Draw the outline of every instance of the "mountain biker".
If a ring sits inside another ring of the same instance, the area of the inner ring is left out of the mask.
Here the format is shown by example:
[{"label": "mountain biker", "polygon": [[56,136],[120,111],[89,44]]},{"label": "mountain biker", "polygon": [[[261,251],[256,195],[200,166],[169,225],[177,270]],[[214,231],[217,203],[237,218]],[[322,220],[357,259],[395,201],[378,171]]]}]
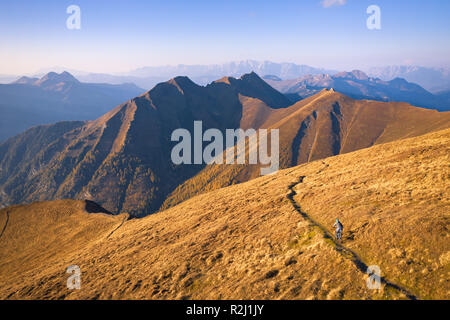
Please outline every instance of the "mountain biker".
[{"label": "mountain biker", "polygon": [[336,219],[336,221],[334,225],[332,226],[335,227],[336,227],[336,234],[335,236],[337,240],[341,240],[342,239],[343,227],[342,223],[338,220],[340,219]]}]

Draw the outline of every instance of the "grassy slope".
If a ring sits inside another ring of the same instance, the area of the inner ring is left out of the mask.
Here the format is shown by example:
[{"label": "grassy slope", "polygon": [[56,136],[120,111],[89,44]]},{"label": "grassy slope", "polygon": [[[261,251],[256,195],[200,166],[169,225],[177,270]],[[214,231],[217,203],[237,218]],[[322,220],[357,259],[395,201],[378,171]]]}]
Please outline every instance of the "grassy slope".
[{"label": "grassy slope", "polygon": [[[241,120],[240,127],[245,129],[254,127],[279,129],[280,168],[287,168],[299,164],[322,159],[339,154],[351,152],[378,144],[418,136],[450,127],[450,112],[445,113],[414,107],[405,103],[390,103],[362,100],[355,100],[333,91],[324,90],[318,94],[298,102],[289,108],[279,109],[271,109],[257,99],[240,96],[243,107],[243,116]],[[195,195],[252,179],[260,176],[260,165],[213,165],[205,168],[200,172],[177,187],[166,199],[161,209],[166,209],[179,203]]]},{"label": "grassy slope", "polygon": [[[79,202],[66,201],[41,203],[0,210],[0,222],[3,226],[8,210],[10,219],[0,240],[0,298],[101,298],[140,298],[165,299],[169,298],[336,299],[367,299],[406,298],[405,293],[388,285],[382,291],[368,290],[365,283],[366,275],[357,268],[360,263],[380,266],[385,280],[420,298],[450,298],[448,290],[450,242],[448,238],[449,204],[448,172],[450,133],[449,129],[420,137],[389,143],[288,169],[238,185],[221,189],[195,197],[163,212],[137,220],[130,220],[120,225],[122,218],[102,215],[86,215]],[[72,264],[80,265],[82,273],[82,290],[69,292],[65,287],[66,278],[65,268]],[[345,226],[343,246],[337,245],[326,235],[332,231],[331,225],[338,215]],[[77,245],[66,247],[67,242]]]}]

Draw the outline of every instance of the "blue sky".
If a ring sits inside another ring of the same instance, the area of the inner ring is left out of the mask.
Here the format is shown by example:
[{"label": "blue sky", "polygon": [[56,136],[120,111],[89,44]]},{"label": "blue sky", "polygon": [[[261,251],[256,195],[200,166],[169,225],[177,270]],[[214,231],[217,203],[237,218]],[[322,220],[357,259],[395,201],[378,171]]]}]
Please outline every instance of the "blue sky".
[{"label": "blue sky", "polygon": [[[144,66],[175,64],[209,64],[248,59],[298,63],[320,67],[346,70],[376,66],[405,64],[450,67],[450,1],[436,0],[336,0],[337,4],[325,8],[321,0],[270,1],[260,0],[197,1],[77,0],[50,0],[32,1],[16,0],[0,2],[0,74],[32,73],[42,68],[57,66],[96,72],[120,72]],[[381,8],[381,30],[368,30],[366,26],[366,8],[373,3]],[[81,8],[81,30],[70,30],[66,28],[67,13],[66,8],[73,3]]]}]

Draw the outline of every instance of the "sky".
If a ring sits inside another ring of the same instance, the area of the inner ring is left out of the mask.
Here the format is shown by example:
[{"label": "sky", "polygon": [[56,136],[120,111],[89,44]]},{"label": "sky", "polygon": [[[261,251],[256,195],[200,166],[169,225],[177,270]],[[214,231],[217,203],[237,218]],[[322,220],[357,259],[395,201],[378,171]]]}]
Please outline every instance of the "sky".
[{"label": "sky", "polygon": [[[366,69],[373,66],[398,65],[418,65],[434,67],[450,67],[450,1],[442,0],[297,0],[293,1],[283,0],[272,1],[260,0],[195,1],[79,0],[47,0],[33,1],[15,0],[0,2],[0,74],[31,74],[45,68],[60,66],[70,69],[109,73],[123,72],[145,66],[188,64],[214,64],[247,59],[278,62],[290,62],[324,68],[341,70]],[[366,23],[369,16],[366,11],[370,5],[377,5],[381,11],[381,30],[368,30]],[[66,22],[70,15],[66,11],[70,5],[78,5],[81,11],[80,30],[67,29]]]}]

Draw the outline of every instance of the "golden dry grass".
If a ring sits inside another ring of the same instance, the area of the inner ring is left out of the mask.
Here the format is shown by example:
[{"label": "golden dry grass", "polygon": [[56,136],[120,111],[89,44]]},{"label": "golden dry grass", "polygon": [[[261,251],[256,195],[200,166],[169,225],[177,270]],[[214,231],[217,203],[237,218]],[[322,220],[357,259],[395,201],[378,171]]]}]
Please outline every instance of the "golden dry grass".
[{"label": "golden dry grass", "polygon": [[[381,145],[284,170],[275,174],[194,197],[174,207],[146,218],[123,221],[123,217],[88,214],[83,210],[84,202],[67,200],[12,207],[0,210],[0,222],[2,227],[8,211],[10,220],[0,240],[0,298],[89,299],[407,299],[403,291],[384,285],[381,291],[366,288],[366,275],[352,262],[351,250],[367,265],[379,265],[386,281],[399,286],[418,298],[433,299],[449,299],[449,255],[450,245],[448,229],[449,215],[449,161],[450,129],[423,136]],[[81,289],[71,291],[66,288],[66,267],[73,264],[80,266],[82,272]],[[327,236],[336,217],[341,218],[345,228],[343,245],[338,245]]]},{"label": "golden dry grass", "polygon": [[[332,90],[324,90],[319,93],[298,102],[288,108],[274,109],[269,107],[260,100],[240,95],[240,101],[243,107],[243,115],[240,122],[240,129],[259,128],[279,129],[279,161],[281,169],[292,167],[296,165],[322,159],[339,154],[344,154],[379,144],[422,135],[432,132],[446,129],[450,127],[450,112],[441,112],[415,107],[405,103],[393,102],[382,102],[353,99]],[[160,209],[163,210],[182,202],[195,195],[238,183],[247,181],[260,176],[260,165],[218,165],[209,166],[179,185],[168,195]]]}]

